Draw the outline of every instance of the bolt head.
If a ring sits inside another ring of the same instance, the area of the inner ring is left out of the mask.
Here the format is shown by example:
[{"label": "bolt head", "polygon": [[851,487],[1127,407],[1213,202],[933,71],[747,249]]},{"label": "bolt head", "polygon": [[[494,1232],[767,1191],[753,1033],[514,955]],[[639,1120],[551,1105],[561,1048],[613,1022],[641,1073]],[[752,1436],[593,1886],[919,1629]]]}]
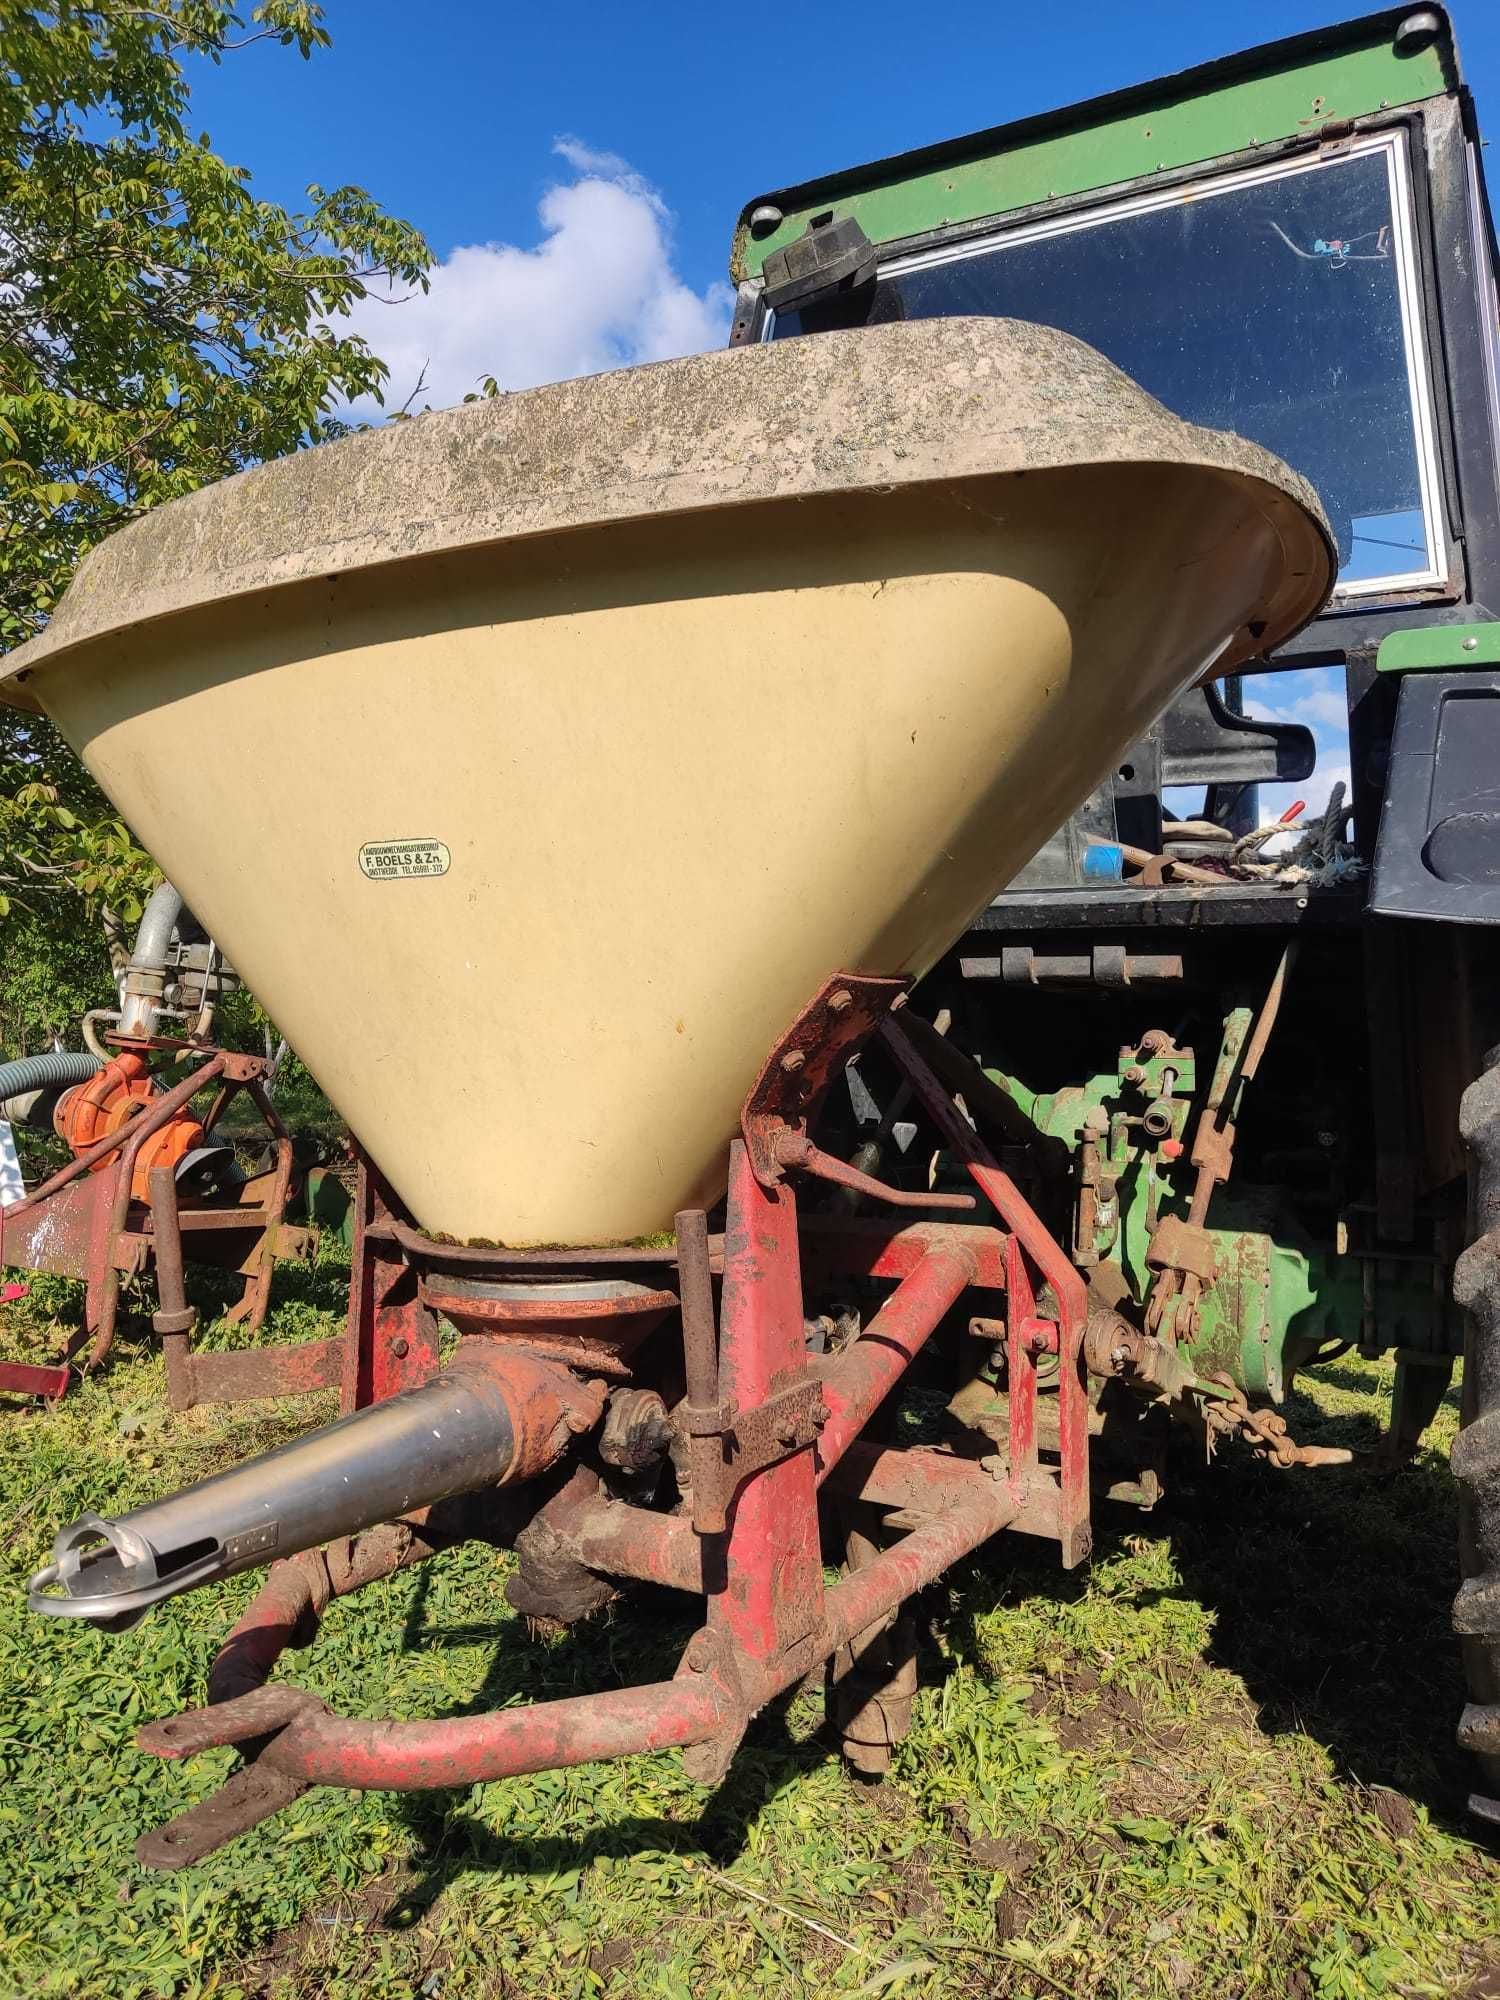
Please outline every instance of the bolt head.
[{"label": "bolt head", "polygon": [[783,1073],[790,1075],[798,1073],[805,1067],[806,1057],[802,1051],[796,1050],[790,1050],[781,1058],[780,1067]]},{"label": "bolt head", "polygon": [[409,1343],[405,1337],[398,1337],[390,1343],[390,1352],[397,1359],[404,1359],[409,1354]]},{"label": "bolt head", "polygon": [[829,1011],[837,1015],[845,1014],[853,1004],[853,996],[848,990],[842,988],[835,991],[829,998],[827,1003]]},{"label": "bolt head", "polygon": [[1471,652],[1477,650],[1478,642],[1477,638],[1471,635],[1465,638],[1462,642],[1462,649]]},{"label": "bolt head", "polygon": [[685,1658],[688,1668],[696,1674],[708,1670],[712,1660],[712,1647],[706,1634],[700,1633],[694,1637],[687,1650]]}]

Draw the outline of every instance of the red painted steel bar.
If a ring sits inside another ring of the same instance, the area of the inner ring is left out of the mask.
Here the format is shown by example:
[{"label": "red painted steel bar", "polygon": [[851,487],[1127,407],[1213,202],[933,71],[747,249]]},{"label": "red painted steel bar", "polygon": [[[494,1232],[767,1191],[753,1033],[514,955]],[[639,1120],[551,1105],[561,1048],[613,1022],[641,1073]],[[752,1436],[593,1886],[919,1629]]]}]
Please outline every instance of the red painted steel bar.
[{"label": "red painted steel bar", "polygon": [[[1087,1287],[1081,1275],[953,1101],[950,1091],[904,1032],[897,1016],[883,1023],[881,1035],[933,1122],[959,1156],[1041,1278],[1051,1287],[1059,1312],[1059,1485],[1057,1495],[1057,1526],[1064,1565],[1072,1568],[1087,1557],[1091,1543],[1087,1400],[1082,1361],[1082,1343],[1087,1312]],[[992,1087],[981,1069],[953,1050],[944,1059],[980,1093]],[[1021,1409],[1029,1399],[1024,1393],[1018,1399],[1012,1386],[1012,1410]],[[1023,1378],[1030,1361],[1022,1358]],[[1012,1260],[1008,1281],[1017,1268]]]},{"label": "red painted steel bar", "polygon": [[300,1556],[274,1565],[261,1589],[228,1634],[211,1666],[208,1687],[209,1704],[217,1705],[260,1689],[304,1620],[319,1617],[329,1594],[317,1586],[316,1557]]},{"label": "red painted steel bar", "polygon": [[288,1645],[309,1645],[330,1602],[438,1553],[442,1540],[428,1539],[431,1510],[423,1508],[397,1522],[385,1523],[349,1541],[310,1551],[274,1564],[261,1588],[227,1636],[210,1667],[207,1699],[212,1707],[261,1690]]},{"label": "red painted steel bar", "polygon": [[[657,1514],[624,1502],[596,1496],[579,1506],[572,1518],[553,1520],[570,1554],[587,1567],[616,1578],[648,1582],[696,1595],[706,1590],[702,1545],[686,1516]],[[975,1460],[928,1448],[884,1448],[857,1441],[828,1476],[831,1488],[882,1507],[924,1514],[945,1513],[993,1490],[995,1483]]]},{"label": "red painted steel bar", "polygon": [[[435,1722],[359,1721],[320,1711],[295,1717],[262,1753],[265,1763],[303,1783],[359,1789],[440,1789],[707,1741],[727,1724],[742,1726],[746,1718],[712,1677],[686,1673],[672,1681]],[[828,1592],[812,1649],[814,1663],[849,1641],[1003,1527],[1016,1513],[1005,1487],[971,1467],[965,1469],[963,1496]],[[214,1694],[221,1700],[257,1687],[302,1615],[314,1606],[314,1578],[303,1564],[279,1569],[236,1629],[214,1673]],[[809,1670],[803,1648],[750,1665],[750,1698],[756,1706]],[[234,1717],[226,1715],[225,1741],[243,1734]],[[199,1726],[191,1747],[200,1750],[210,1739]],[[892,1451],[874,1456],[891,1461],[903,1455]]]},{"label": "red painted steel bar", "polygon": [[830,1364],[823,1380],[822,1397],[831,1414],[818,1443],[819,1479],[825,1478],[860,1434],[886,1395],[894,1388],[940,1321],[975,1279],[976,1259],[959,1239],[929,1250],[900,1284],[858,1339]]},{"label": "red painted steel bar", "polygon": [[1009,1482],[1013,1498],[1021,1505],[1038,1470],[1037,1417],[1037,1377],[1035,1358],[1026,1333],[1036,1317],[1036,1304],[1027,1257],[1019,1239],[1012,1238],[1009,1248],[1007,1294],[1007,1354]]},{"label": "red painted steel bar", "polygon": [[52,1401],[59,1399],[66,1393],[71,1372],[66,1364],[48,1365],[0,1362],[0,1394],[12,1394]]},{"label": "red painted steel bar", "polygon": [[703,1544],[686,1515],[660,1515],[629,1504],[597,1497],[581,1506],[574,1518],[556,1525],[571,1553],[587,1567],[612,1577],[648,1582],[694,1594],[705,1592]]},{"label": "red painted steel bar", "polygon": [[938,1513],[964,1501],[975,1491],[995,1484],[977,1460],[926,1447],[886,1448],[862,1440],[854,1444],[829,1479],[830,1488],[876,1505],[919,1513]]},{"label": "red painted steel bar", "polygon": [[928,1253],[946,1244],[959,1243],[976,1261],[975,1285],[1000,1290],[1005,1284],[1005,1235],[989,1226],[921,1223],[903,1226],[880,1220],[815,1216],[803,1219],[800,1230],[802,1264],[821,1273],[898,1280],[908,1278]]},{"label": "red painted steel bar", "polygon": [[[709,1538],[709,1548],[722,1547],[723,1574],[734,1586],[716,1590],[709,1603],[709,1627],[753,1662],[775,1658],[815,1631],[822,1613],[823,1579],[812,1453],[804,1449],[755,1475],[739,1492],[726,1536]],[[786,1184],[767,1192],[756,1180],[743,1142],[731,1146],[719,1352],[719,1395],[737,1409],[753,1410],[806,1367],[806,1351],[795,1198]]]},{"label": "red painted steel bar", "polygon": [[435,1722],[363,1721],[319,1713],[297,1718],[275,1738],[262,1755],[275,1769],[310,1783],[357,1789],[436,1790],[688,1745],[711,1737],[726,1721],[722,1694],[706,1676],[684,1678]]},{"label": "red painted steel bar", "polygon": [[1018,1512],[1003,1483],[986,1480],[988,1492],[976,1487],[965,1500],[893,1543],[866,1566],[853,1572],[826,1593],[824,1654],[848,1643],[898,1604],[936,1579],[938,1575],[1004,1527]]},{"label": "red painted steel bar", "polygon": [[355,1222],[340,1398],[341,1413],[348,1413],[422,1384],[438,1366],[437,1320],[420,1298],[416,1272],[394,1240],[397,1200],[373,1164],[361,1153],[356,1191]]}]

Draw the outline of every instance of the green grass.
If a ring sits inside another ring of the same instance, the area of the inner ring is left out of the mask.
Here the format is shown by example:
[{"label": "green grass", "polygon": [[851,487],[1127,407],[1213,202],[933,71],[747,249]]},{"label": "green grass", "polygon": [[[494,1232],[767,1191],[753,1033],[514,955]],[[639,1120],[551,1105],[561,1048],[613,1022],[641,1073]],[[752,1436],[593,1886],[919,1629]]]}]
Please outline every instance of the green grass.
[{"label": "green grass", "polygon": [[[1065,1578],[1046,1549],[1006,1538],[931,1594],[916,1726],[886,1784],[851,1781],[821,1734],[821,1701],[805,1696],[758,1720],[723,1786],[697,1788],[670,1755],[434,1795],[317,1793],[196,1869],[164,1878],[136,1866],[134,1835],[201,1797],[232,1767],[227,1751],[168,1766],[131,1747],[138,1723],[200,1699],[209,1658],[254,1580],[174,1600],[120,1637],[26,1615],[20,1589],[59,1525],[86,1507],[115,1512],[272,1442],[322,1413],[311,1405],[166,1414],[160,1365],[138,1332],[56,1412],[0,1414],[0,1832],[0,1991],[32,1995],[403,1996],[886,1996],[1272,1996],[1274,2000],[1500,1992],[1500,1867],[1461,1816],[1466,1769],[1451,1740],[1462,1688],[1446,1619],[1455,1584],[1447,1408],[1432,1451],[1406,1472],[1277,1473],[1239,1459],[1185,1475],[1156,1517],[1109,1513],[1088,1571]],[[669,1671],[690,1624],[682,1600],[643,1599],[561,1640],[537,1638],[503,1604],[504,1557],[475,1548],[408,1573],[333,1607],[319,1642],[285,1671],[349,1713],[419,1715],[574,1693]],[[1383,1371],[1345,1361],[1294,1412],[1297,1434],[1373,1444]],[[304,1338],[333,1325],[337,1272],[284,1273],[276,1332]],[[38,1353],[69,1289],[42,1281],[23,1310],[7,1309],[4,1351]]]}]

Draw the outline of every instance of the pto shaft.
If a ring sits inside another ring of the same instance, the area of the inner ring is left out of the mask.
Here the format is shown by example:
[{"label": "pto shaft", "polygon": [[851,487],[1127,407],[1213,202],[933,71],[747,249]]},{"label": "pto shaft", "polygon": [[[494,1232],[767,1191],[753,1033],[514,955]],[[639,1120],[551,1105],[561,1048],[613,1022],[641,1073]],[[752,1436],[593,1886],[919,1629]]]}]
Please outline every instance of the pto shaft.
[{"label": "pto shaft", "polygon": [[458,1494],[534,1478],[554,1464],[575,1434],[592,1428],[602,1414],[605,1384],[581,1381],[562,1366],[505,1343],[469,1338],[451,1364],[425,1385],[344,1417],[318,1431],[111,1521],[87,1513],[57,1535],[51,1563],[30,1582],[29,1605],[34,1612],[85,1619],[119,1630],[132,1624],[152,1605],[173,1595],[394,1519]]}]

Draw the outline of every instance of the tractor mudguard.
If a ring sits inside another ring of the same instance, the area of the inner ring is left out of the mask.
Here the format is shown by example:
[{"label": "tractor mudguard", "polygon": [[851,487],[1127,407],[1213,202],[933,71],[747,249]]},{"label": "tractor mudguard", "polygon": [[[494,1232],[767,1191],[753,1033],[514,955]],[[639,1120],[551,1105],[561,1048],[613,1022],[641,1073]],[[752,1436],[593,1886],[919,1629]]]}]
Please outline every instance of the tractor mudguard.
[{"label": "tractor mudguard", "polygon": [[1459,923],[1500,924],[1500,669],[1405,674],[1401,682],[1387,784],[1376,849],[1370,908],[1379,914],[1436,919]]}]

